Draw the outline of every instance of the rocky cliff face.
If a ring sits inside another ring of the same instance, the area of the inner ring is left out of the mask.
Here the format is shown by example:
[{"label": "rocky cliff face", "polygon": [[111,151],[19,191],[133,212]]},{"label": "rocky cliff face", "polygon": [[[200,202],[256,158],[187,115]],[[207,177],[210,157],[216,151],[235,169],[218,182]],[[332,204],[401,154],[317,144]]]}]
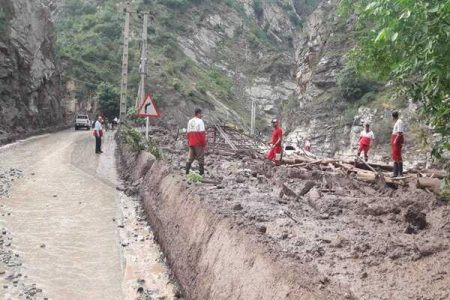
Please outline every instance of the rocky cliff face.
[{"label": "rocky cliff face", "polygon": [[321,1],[317,8],[307,17],[296,46],[296,62],[297,66],[296,79],[297,86],[295,99],[288,102],[284,109],[285,120],[284,125],[288,132],[287,143],[302,147],[307,140],[311,142],[314,153],[320,156],[333,157],[353,157],[356,153],[355,147],[364,123],[370,123],[375,133],[377,141],[372,150],[371,159],[375,161],[382,161],[386,162],[390,160],[389,139],[392,126],[391,115],[392,110],[399,110],[407,125],[407,139],[405,160],[409,166],[426,163],[429,158],[420,142],[419,136],[425,130],[417,120],[416,107],[409,101],[400,101],[391,94],[389,86],[382,83],[374,84],[372,91],[351,101],[340,93],[338,81],[348,63],[346,55],[353,46],[354,38],[353,20],[344,20],[337,15],[338,0]]},{"label": "rocky cliff face", "polygon": [[58,71],[55,61],[54,41],[55,37],[49,11],[41,5],[39,1],[25,0],[0,0],[2,15],[2,21],[5,25],[0,36],[0,141],[6,141],[15,135],[20,136],[33,131],[62,124],[65,118],[62,98],[62,93]]},{"label": "rocky cliff face", "polygon": [[327,156],[333,155],[341,147],[345,145],[344,141],[350,132],[342,117],[342,112],[345,105],[337,94],[336,82],[337,74],[344,66],[344,56],[351,46],[351,40],[348,34],[347,25],[340,20],[336,14],[337,0],[323,1],[316,10],[309,16],[299,39],[296,56],[298,66],[296,75],[297,83],[297,98],[288,104],[286,111],[287,122],[285,124],[290,132],[288,140],[295,144],[302,145],[306,140],[310,140],[317,154]]},{"label": "rocky cliff face", "polygon": [[[163,95],[163,100],[172,104],[167,109],[181,122],[185,122],[186,118],[191,115],[195,106],[204,107],[207,120],[234,123],[245,128],[249,127],[252,101],[256,102],[258,119],[262,129],[267,126],[267,120],[280,115],[282,103],[293,97],[296,88],[295,77],[295,38],[301,27],[294,21],[302,22],[292,5],[283,6],[276,2],[268,1],[260,1],[260,7],[256,8],[253,0],[242,0],[230,2],[230,6],[213,1],[205,1],[201,4],[192,6],[180,12],[175,8],[169,8],[159,5],[153,5],[149,8],[156,11],[152,30],[149,35],[150,47],[149,85]],[[173,47],[175,54],[162,52],[158,47],[163,38],[160,29],[165,29],[164,43],[170,42],[167,32],[175,37]],[[176,19],[169,27],[163,23],[169,15]]]}]

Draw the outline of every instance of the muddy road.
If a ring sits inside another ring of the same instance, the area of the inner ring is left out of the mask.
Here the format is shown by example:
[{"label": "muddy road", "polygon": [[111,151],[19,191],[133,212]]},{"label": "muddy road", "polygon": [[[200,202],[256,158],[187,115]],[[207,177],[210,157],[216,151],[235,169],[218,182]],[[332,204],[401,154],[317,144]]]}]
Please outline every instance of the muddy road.
[{"label": "muddy road", "polygon": [[68,131],[37,137],[0,148],[0,256],[0,296],[4,299],[132,299],[157,296],[173,298],[175,287],[171,282],[158,247],[154,244],[151,231],[140,212],[141,208],[138,202],[122,193],[116,176],[113,133],[109,132],[105,135],[102,155],[95,155],[93,141],[89,131]]}]

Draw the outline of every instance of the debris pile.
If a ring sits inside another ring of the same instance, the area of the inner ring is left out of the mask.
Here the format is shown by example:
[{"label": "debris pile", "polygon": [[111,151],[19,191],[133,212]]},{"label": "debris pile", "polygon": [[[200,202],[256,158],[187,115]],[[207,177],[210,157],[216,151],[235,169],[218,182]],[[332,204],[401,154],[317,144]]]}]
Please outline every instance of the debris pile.
[{"label": "debris pile", "polygon": [[414,185],[419,188],[427,190],[439,195],[441,191],[442,180],[445,175],[443,171],[433,170],[422,171],[418,170],[412,170],[404,173],[407,175],[400,177],[392,177],[392,166],[383,164],[368,163],[358,158],[354,161],[334,159],[323,159],[306,156],[294,155],[282,161],[291,168],[308,169],[317,168],[323,171],[335,172],[369,183],[377,183],[382,187],[385,185],[395,189],[401,186],[407,186]]},{"label": "debris pile", "polygon": [[[417,297],[436,299],[444,299],[450,296],[450,277],[445,275],[450,268],[450,207],[437,198],[434,185],[442,175],[438,172],[410,170],[403,178],[392,178],[389,172],[390,166],[332,159],[321,159],[306,155],[295,155],[284,159],[284,165],[276,167],[261,158],[261,153],[255,155],[244,152],[210,148],[206,161],[206,181],[199,183],[190,182],[184,177],[190,193],[196,193],[206,206],[220,215],[232,220],[241,231],[258,236],[258,240],[278,256],[296,261],[315,265],[322,275],[317,279],[323,287],[333,282],[348,287],[357,298],[369,298],[376,295],[381,299]],[[172,167],[172,172],[182,175],[187,151],[183,141],[176,141],[169,131],[156,130],[153,138],[163,145],[176,145],[172,147],[164,147],[165,157]]]}]

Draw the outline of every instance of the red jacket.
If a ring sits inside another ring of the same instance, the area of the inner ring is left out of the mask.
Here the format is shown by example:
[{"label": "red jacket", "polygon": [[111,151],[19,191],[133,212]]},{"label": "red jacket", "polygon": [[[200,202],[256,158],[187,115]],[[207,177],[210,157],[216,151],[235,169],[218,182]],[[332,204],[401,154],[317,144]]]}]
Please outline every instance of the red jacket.
[{"label": "red jacket", "polygon": [[187,134],[188,144],[191,147],[202,146],[206,146],[207,142],[206,141],[206,133],[204,123],[202,119],[195,117],[188,122],[187,130]]},{"label": "red jacket", "polygon": [[[271,144],[273,144],[275,146],[281,146],[282,136],[283,133],[281,128],[279,127],[276,128],[275,127],[272,133],[272,137]],[[277,143],[278,139],[280,141]]]},{"label": "red jacket", "polygon": [[374,139],[375,138],[373,133],[372,131],[366,132],[364,129],[361,133],[359,140],[359,145],[370,146],[371,143]]}]

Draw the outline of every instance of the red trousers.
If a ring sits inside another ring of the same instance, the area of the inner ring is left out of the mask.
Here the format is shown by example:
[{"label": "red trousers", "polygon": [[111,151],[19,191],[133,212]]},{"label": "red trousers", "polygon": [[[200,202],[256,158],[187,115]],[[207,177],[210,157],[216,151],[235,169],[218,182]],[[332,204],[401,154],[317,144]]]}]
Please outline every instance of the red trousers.
[{"label": "red trousers", "polygon": [[358,150],[358,152],[364,152],[364,153],[367,157],[367,154],[370,148],[370,145],[364,144],[360,144]]},{"label": "red trousers", "polygon": [[274,146],[267,154],[267,159],[268,159],[275,162],[275,163],[279,164],[281,159],[281,155],[280,155],[278,161],[277,158],[277,154],[282,154],[281,153],[282,151],[282,147],[280,146]]},{"label": "red trousers", "polygon": [[391,156],[393,161],[396,162],[402,162],[402,158],[401,151],[402,153],[402,148],[404,141],[403,135],[392,134],[391,137]]}]

